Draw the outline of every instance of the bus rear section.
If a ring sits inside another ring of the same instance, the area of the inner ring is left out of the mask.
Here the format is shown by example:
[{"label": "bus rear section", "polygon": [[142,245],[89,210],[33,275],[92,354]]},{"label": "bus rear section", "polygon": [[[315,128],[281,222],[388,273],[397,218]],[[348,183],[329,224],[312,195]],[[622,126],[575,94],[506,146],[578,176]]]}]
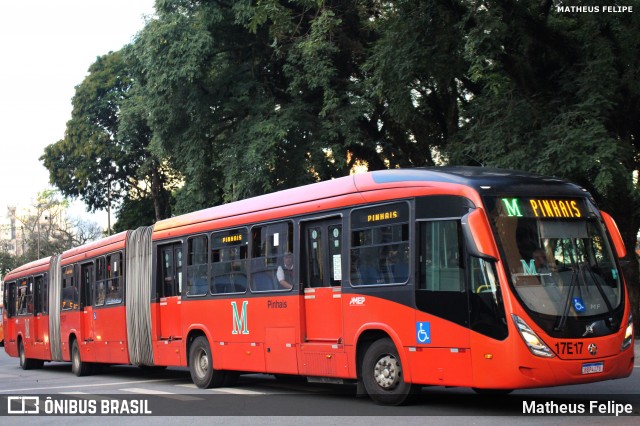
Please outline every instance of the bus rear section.
[{"label": "bus rear section", "polygon": [[44,361],[49,359],[49,341],[48,290],[47,279],[49,263],[49,259],[42,259],[28,264],[9,274],[5,277],[4,290],[4,303],[5,309],[3,313],[5,351],[11,356],[16,356],[20,358],[20,364],[23,369],[37,368],[42,366]]}]

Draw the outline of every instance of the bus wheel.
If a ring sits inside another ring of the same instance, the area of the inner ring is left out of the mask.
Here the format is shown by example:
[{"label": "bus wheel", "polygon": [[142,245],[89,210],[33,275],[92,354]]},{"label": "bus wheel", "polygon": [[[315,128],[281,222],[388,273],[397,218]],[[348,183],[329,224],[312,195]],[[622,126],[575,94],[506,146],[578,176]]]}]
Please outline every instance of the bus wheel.
[{"label": "bus wheel", "polygon": [[20,367],[24,370],[29,370],[33,368],[32,361],[31,359],[26,358],[26,356],[24,348],[22,341],[20,341],[18,347],[19,355]]},{"label": "bus wheel", "polygon": [[396,347],[390,339],[385,338],[376,341],[367,349],[361,367],[362,380],[366,391],[375,403],[383,405],[399,405],[407,402],[408,397],[416,393],[418,387],[405,382],[402,366],[400,360]]},{"label": "bus wheel", "polygon": [[189,351],[189,368],[192,381],[200,388],[221,387],[225,381],[225,372],[214,369],[210,345],[205,336],[198,336],[193,342]]},{"label": "bus wheel", "polygon": [[88,363],[81,360],[80,352],[77,340],[73,340],[71,353],[72,371],[75,375],[79,377],[89,375],[91,371],[91,365]]}]

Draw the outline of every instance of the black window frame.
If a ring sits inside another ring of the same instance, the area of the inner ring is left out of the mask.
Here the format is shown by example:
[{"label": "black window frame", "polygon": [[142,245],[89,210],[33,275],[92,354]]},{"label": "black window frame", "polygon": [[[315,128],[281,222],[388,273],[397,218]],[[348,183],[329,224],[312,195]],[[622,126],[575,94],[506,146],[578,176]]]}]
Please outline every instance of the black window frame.
[{"label": "black window frame", "polygon": [[[210,256],[210,240],[208,234],[191,235],[187,239],[186,247],[187,249],[186,264],[184,267],[186,274],[186,278],[185,295],[190,298],[197,297],[206,297],[209,293],[209,288],[210,276],[209,272]],[[204,242],[204,250],[196,253],[192,248],[194,242],[199,240]],[[193,263],[196,255],[199,257],[200,261],[204,260],[204,263]],[[204,269],[204,276],[201,274]],[[204,259],[201,258],[204,254]],[[194,276],[194,271],[197,274]],[[204,279],[204,282],[200,282]]]},{"label": "black window frame", "polygon": [[[406,285],[411,282],[412,270],[412,206],[408,200],[394,200],[393,202],[377,204],[359,208],[352,209],[349,214],[349,230],[348,241],[349,263],[349,284],[356,288]],[[392,272],[393,268],[397,268],[397,273]],[[390,236],[391,240],[383,241]]]},{"label": "black window frame", "polygon": [[[292,291],[295,285],[291,288],[285,288],[281,287],[276,277],[278,267],[286,252],[291,252],[294,256],[294,270],[299,268],[297,257],[294,252],[294,222],[291,218],[272,222],[255,224],[250,229],[250,241],[249,280],[251,292],[260,294],[270,292],[284,293]],[[286,235],[281,236],[285,231]]]}]

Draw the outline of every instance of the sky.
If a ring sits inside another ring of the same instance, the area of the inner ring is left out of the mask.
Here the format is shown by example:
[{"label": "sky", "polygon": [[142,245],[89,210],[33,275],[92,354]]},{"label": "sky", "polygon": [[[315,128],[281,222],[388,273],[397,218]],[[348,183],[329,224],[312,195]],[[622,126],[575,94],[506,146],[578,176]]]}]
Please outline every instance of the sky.
[{"label": "sky", "polygon": [[[64,138],[66,122],[70,119],[75,88],[88,74],[87,70],[97,57],[119,49],[130,42],[144,26],[146,18],[154,14],[154,0],[32,0],[28,1],[3,1],[0,5],[0,219],[6,216],[7,206],[28,206],[33,204],[39,192],[50,187],[48,172],[39,160],[46,146]],[[98,223],[106,228],[107,212],[87,213],[82,201],[75,201],[67,215]],[[115,220],[112,214],[112,225]]]}]

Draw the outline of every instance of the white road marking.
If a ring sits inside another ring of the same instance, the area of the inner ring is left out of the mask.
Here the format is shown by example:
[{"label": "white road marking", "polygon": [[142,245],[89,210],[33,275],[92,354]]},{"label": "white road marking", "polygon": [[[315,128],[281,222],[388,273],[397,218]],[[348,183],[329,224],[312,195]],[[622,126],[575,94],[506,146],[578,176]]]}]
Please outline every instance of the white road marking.
[{"label": "white road marking", "polygon": [[118,390],[125,392],[129,392],[137,394],[148,395],[154,395],[182,401],[188,401],[203,400],[195,395],[183,394],[178,394],[164,391],[147,389],[143,388],[124,388]]},{"label": "white road marking", "polygon": [[142,383],[153,383],[173,381],[174,379],[167,378],[169,379],[157,379],[136,381],[118,382],[110,382],[99,384],[85,384],[77,385],[59,386],[37,387],[30,388],[8,389],[0,389],[0,393],[14,393],[30,391],[36,391],[43,390],[43,391],[55,389],[71,389],[75,388],[98,387],[118,386]]},{"label": "white road marking", "polygon": [[[204,390],[231,394],[248,395],[263,395],[274,394],[270,392],[265,392],[255,391],[239,388],[212,388],[210,389],[201,389]],[[193,384],[183,384],[175,386],[190,388],[198,388]]]}]

